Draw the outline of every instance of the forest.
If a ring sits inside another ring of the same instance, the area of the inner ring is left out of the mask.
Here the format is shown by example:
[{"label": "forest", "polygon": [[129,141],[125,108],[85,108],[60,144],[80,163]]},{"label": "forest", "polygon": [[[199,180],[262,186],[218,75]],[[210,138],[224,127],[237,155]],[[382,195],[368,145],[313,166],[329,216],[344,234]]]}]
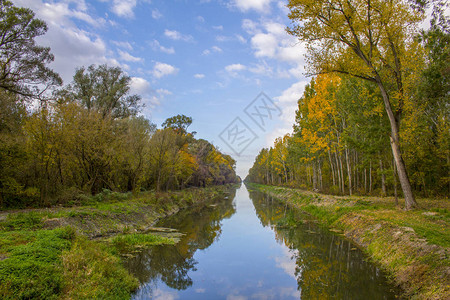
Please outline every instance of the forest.
[{"label": "forest", "polygon": [[[308,46],[307,65],[311,78],[299,100],[292,133],[276,139],[272,147],[262,149],[257,156],[246,180],[269,185],[284,185],[339,195],[367,195],[405,197],[406,208],[416,207],[415,197],[450,196],[450,18],[445,14],[446,2],[384,1],[288,1],[292,26],[286,30]],[[417,26],[425,19],[425,7],[432,7],[431,24],[428,30],[421,29]]]},{"label": "forest", "polygon": [[222,153],[211,142],[195,138],[195,132],[187,131],[193,119],[181,114],[167,119],[160,128],[140,114],[143,105],[141,96],[130,93],[131,78],[120,67],[104,65],[93,65],[77,69],[70,84],[63,86],[61,77],[48,66],[54,59],[49,48],[37,45],[35,39],[46,33],[48,28],[44,21],[36,18],[32,9],[15,7],[10,1],[0,0],[0,50],[1,54],[0,89],[0,207],[5,208],[77,203],[84,197],[97,194],[105,190],[117,192],[137,192],[143,190],[165,191],[193,186],[201,187],[237,182],[234,158]]}]

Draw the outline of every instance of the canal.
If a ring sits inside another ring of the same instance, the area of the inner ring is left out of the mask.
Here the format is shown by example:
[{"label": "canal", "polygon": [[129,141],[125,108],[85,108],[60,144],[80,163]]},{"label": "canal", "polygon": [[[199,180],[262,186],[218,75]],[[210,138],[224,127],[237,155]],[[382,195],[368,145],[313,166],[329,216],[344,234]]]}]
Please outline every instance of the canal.
[{"label": "canal", "polygon": [[248,189],[243,184],[240,188],[231,190],[222,199],[204,207],[196,207],[182,211],[160,222],[157,226],[175,229],[184,234],[176,245],[155,246],[126,260],[125,265],[142,283],[132,299],[222,299],[233,300],[256,299],[396,299],[396,291],[388,282],[382,271],[368,261],[364,254],[351,243],[338,235],[318,226],[315,220],[305,214],[291,209],[279,201],[262,193]]}]

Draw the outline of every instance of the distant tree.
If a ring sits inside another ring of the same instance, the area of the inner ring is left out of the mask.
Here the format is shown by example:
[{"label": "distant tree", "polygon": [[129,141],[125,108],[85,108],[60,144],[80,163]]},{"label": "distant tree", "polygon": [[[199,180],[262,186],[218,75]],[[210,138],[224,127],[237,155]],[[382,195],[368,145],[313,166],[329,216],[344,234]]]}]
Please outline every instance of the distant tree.
[{"label": "distant tree", "polygon": [[129,95],[130,89],[131,77],[126,75],[119,67],[109,67],[105,64],[97,66],[92,65],[87,68],[83,67],[77,69],[72,82],[68,87],[60,92],[60,94],[78,102],[89,111],[94,110],[100,112],[103,117],[110,116],[113,118],[124,118],[132,115],[136,115],[142,107],[141,103],[141,97],[138,95]]},{"label": "distant tree", "polygon": [[19,8],[14,6],[10,1],[0,0],[0,88],[4,89],[23,96],[36,98],[40,98],[49,87],[61,85],[62,81],[59,75],[49,68],[46,65],[54,60],[54,56],[50,52],[50,48],[36,45],[35,38],[46,33],[47,29],[46,23],[42,20],[36,19],[33,11],[27,8]]},{"label": "distant tree", "polygon": [[166,119],[165,122],[161,125],[165,128],[170,128],[180,133],[185,134],[187,133],[187,129],[192,123],[192,118],[184,115],[179,115]]}]

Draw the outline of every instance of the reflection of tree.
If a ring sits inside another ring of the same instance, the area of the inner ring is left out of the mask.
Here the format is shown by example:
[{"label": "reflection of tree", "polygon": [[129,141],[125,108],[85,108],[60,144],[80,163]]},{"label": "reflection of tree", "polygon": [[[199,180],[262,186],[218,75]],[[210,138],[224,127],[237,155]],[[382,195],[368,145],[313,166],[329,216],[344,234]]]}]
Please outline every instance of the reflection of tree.
[{"label": "reflection of tree", "polygon": [[188,274],[188,270],[195,270],[195,260],[191,258],[184,258],[179,252],[176,246],[154,246],[151,250],[140,253],[135,257],[127,261],[128,268],[132,270],[141,282],[144,282],[158,278],[165,282],[169,287],[180,290],[181,289],[185,289],[192,285],[192,281]]},{"label": "reflection of tree", "polygon": [[128,259],[126,263],[129,270],[136,275],[141,282],[151,282],[160,279],[169,287],[179,290],[183,290],[193,285],[192,279],[189,276],[189,271],[195,271],[195,265],[198,263],[192,258],[198,249],[206,249],[216,240],[220,237],[221,231],[221,221],[232,216],[235,212],[235,208],[233,202],[236,190],[230,188],[228,198],[215,201],[213,206],[199,206],[184,210],[179,212],[175,215],[167,218],[156,225],[162,227],[168,227],[176,229],[185,234],[177,244],[173,246],[156,246],[140,253],[135,257]]},{"label": "reflection of tree", "polygon": [[[273,227],[277,241],[291,249],[295,249],[292,259],[296,261],[296,269],[295,274],[302,299],[389,299],[395,297],[391,293],[384,277],[376,267],[365,261],[361,251],[353,251],[354,247],[351,243],[322,229],[310,222],[303,223],[299,222],[298,227],[288,228]],[[292,210],[279,201],[259,192],[250,192],[250,196],[255,207],[257,215],[264,226],[275,224],[287,216],[298,215],[293,218],[299,220],[304,219],[304,215]]]}]

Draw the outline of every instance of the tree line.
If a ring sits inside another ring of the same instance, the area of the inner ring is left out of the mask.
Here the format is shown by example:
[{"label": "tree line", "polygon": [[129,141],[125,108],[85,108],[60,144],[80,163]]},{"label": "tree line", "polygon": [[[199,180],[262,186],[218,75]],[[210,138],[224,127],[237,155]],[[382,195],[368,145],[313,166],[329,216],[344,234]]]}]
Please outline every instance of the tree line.
[{"label": "tree line", "polygon": [[49,48],[38,46],[34,39],[48,31],[45,22],[38,20],[30,9],[15,7],[10,1],[0,0],[0,151],[0,207],[47,205],[72,201],[82,194],[95,194],[107,190],[123,192],[149,190],[163,191],[193,186],[205,186],[238,182],[235,170],[235,159],[222,153],[212,144],[205,140],[194,138],[195,132],[187,131],[193,119],[182,114],[169,118],[159,128],[139,113],[143,106],[141,97],[130,93],[131,78],[118,67],[103,65],[77,68],[72,83],[62,87],[61,77],[47,66],[54,58]]},{"label": "tree line", "polygon": [[[275,140],[273,147],[261,150],[249,172],[247,180],[268,184],[287,184],[337,194],[404,195],[407,209],[416,206],[415,196],[450,195],[450,20],[445,14],[446,3],[441,1],[382,1],[374,0],[292,1],[288,5],[293,25],[286,30],[306,43],[308,50],[307,61],[308,72],[312,77],[299,101],[292,133]],[[418,24],[425,18],[424,9],[434,3],[430,29],[418,31]]]}]

